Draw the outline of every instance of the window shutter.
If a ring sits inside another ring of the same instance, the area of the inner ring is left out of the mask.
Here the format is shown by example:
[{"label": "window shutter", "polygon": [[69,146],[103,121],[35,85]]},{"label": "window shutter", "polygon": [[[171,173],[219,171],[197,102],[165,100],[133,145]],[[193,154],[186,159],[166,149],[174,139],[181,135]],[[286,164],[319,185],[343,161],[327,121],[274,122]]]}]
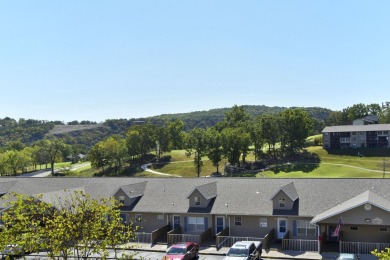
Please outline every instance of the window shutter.
[{"label": "window shutter", "polygon": [[297,236],[297,221],[295,220],[293,220],[293,236]]},{"label": "window shutter", "polygon": [[208,219],[206,216],[204,219],[205,227],[205,231],[209,230],[208,229]]},{"label": "window shutter", "polygon": [[188,231],[187,224],[188,220],[187,222],[187,217],[184,217],[184,231],[187,232]]}]

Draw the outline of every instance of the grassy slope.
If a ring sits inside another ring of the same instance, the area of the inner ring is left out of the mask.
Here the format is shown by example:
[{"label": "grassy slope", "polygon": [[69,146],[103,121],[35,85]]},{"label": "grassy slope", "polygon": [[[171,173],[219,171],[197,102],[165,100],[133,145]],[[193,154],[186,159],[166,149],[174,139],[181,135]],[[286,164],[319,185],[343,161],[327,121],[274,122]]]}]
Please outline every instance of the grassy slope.
[{"label": "grassy slope", "polygon": [[319,155],[321,162],[318,167],[309,172],[298,171],[283,172],[279,172],[276,174],[272,171],[267,171],[257,175],[260,177],[283,178],[383,178],[382,165],[382,157],[368,157],[348,156],[332,155],[327,153],[327,151],[318,146],[316,147],[308,147],[308,151]]},{"label": "grassy slope", "polygon": [[[313,169],[308,172],[304,170],[299,170],[299,167],[303,169],[305,165],[297,165],[298,170],[286,172],[279,172],[276,174],[272,171],[263,172],[258,174],[257,177],[279,178],[383,178],[382,165],[382,157],[369,157],[345,156],[328,154],[326,150],[319,146],[310,146],[308,151],[319,155],[321,162],[318,166],[312,166]],[[185,156],[185,151],[181,150],[177,150],[165,155],[172,155],[172,163],[153,169],[159,172],[182,176],[185,177],[196,177],[195,168],[193,162],[193,157],[189,158]],[[216,170],[206,156],[204,159],[204,165],[201,172],[201,176],[207,176],[216,171]],[[226,159],[220,165],[219,171],[223,172]],[[143,173],[141,176],[145,176],[152,177],[156,175],[148,173],[148,174]],[[253,155],[248,156],[248,161],[253,160]],[[389,172],[386,177],[390,177]]]},{"label": "grassy slope", "polygon": [[[320,159],[320,165],[310,165],[300,164],[292,165],[290,171],[286,172],[280,171],[276,173],[273,171],[260,172],[256,177],[279,178],[383,178],[382,165],[383,157],[364,157],[328,154],[326,150],[319,146],[312,146],[306,149],[312,153],[316,153]],[[187,177],[196,177],[197,175],[193,161],[193,157],[187,157],[184,150],[174,150],[169,153],[164,154],[163,156],[171,156],[171,163],[162,165],[156,165],[151,169],[158,172]],[[204,165],[201,171],[201,176],[207,176],[216,171],[216,166],[215,168],[206,156],[203,160]],[[92,176],[100,171],[97,169],[89,169],[87,167],[78,170],[71,175],[77,176]],[[144,171],[133,175],[136,177],[166,177],[168,176],[159,175]],[[220,164],[219,171],[223,173],[226,160],[223,160]],[[254,161],[254,155],[248,155],[247,160]],[[307,138],[309,142],[313,140],[315,136]],[[386,177],[390,177],[390,174],[387,170]]]}]

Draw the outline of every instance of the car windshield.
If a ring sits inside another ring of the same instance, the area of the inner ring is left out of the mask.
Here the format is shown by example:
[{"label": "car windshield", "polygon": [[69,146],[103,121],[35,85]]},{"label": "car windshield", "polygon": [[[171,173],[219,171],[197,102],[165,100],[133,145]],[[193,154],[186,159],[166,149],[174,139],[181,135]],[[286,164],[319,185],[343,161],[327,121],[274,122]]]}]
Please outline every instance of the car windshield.
[{"label": "car windshield", "polygon": [[174,255],[185,254],[186,252],[186,248],[172,247],[168,252],[169,255]]},{"label": "car windshield", "polygon": [[228,253],[227,256],[236,257],[244,257],[248,256],[248,250],[246,249],[235,248],[231,248]]}]

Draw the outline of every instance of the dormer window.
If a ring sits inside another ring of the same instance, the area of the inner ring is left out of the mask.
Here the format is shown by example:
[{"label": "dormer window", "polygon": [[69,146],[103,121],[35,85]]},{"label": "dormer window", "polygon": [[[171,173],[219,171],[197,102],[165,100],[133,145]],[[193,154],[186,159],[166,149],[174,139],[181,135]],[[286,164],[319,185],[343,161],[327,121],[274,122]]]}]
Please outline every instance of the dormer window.
[{"label": "dormer window", "polygon": [[198,206],[201,205],[201,201],[200,197],[194,197],[194,204]]},{"label": "dormer window", "polygon": [[285,199],[279,199],[279,207],[281,208],[285,208],[286,204],[285,203]]},{"label": "dormer window", "polygon": [[123,206],[125,203],[125,196],[119,196],[119,201]]}]

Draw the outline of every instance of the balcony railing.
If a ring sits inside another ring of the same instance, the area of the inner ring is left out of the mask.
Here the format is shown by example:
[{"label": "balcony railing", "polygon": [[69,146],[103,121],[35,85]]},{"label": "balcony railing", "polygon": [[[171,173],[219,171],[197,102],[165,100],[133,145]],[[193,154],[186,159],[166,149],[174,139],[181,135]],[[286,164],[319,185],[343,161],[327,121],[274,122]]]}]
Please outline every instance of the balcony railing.
[{"label": "balcony railing", "polygon": [[132,242],[143,243],[150,243],[151,245],[152,241],[152,233],[136,232],[135,231],[134,241]]},{"label": "balcony railing", "polygon": [[319,252],[320,247],[319,243],[321,243],[317,240],[313,240],[295,239],[283,239],[282,242],[282,250],[300,251],[315,252]]},{"label": "balcony railing", "polygon": [[262,242],[263,238],[255,237],[244,237],[226,236],[217,236],[216,243],[217,247],[217,251],[218,250],[223,247],[231,247],[235,242],[240,241],[258,241]]},{"label": "balcony railing", "polygon": [[371,251],[373,251],[376,249],[379,251],[383,250],[386,248],[390,248],[390,243],[380,243],[360,242],[350,242],[340,241],[340,253],[344,253],[363,254],[371,254]]}]

